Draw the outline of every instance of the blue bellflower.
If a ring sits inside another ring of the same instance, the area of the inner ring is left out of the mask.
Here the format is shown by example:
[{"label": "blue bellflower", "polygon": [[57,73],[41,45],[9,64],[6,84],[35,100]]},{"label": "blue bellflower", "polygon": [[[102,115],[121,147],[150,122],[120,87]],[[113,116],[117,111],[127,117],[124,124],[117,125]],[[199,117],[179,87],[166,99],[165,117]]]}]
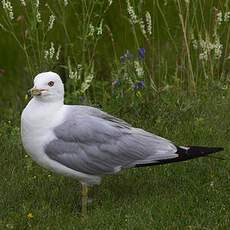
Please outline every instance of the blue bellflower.
[{"label": "blue bellflower", "polygon": [[138,51],[138,56],[140,60],[143,60],[145,57],[145,48],[139,48]]},{"label": "blue bellflower", "polygon": [[132,85],[133,90],[143,90],[145,86],[145,84],[144,80],[140,80],[142,81],[137,82]]}]

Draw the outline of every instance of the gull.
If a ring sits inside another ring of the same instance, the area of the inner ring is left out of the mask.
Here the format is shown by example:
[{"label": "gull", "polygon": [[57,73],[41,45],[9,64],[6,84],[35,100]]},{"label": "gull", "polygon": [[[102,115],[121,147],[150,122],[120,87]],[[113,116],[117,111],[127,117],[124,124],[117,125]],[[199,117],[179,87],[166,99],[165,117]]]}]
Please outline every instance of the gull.
[{"label": "gull", "polygon": [[26,152],[31,156],[33,160],[43,167],[59,174],[76,178],[82,184],[82,215],[86,215],[87,207],[88,186],[100,184],[102,177],[109,174],[115,174],[125,169],[136,167],[155,165],[188,160],[223,150],[221,147],[204,147],[192,146],[188,147],[178,146],[168,140],[139,128],[135,128],[124,121],[100,110],[94,107],[78,105],[64,105],[64,85],[59,75],[53,72],[44,72],[37,75],[34,79],[34,86],[30,91],[32,98],[23,111],[21,117],[21,133],[22,143]]}]

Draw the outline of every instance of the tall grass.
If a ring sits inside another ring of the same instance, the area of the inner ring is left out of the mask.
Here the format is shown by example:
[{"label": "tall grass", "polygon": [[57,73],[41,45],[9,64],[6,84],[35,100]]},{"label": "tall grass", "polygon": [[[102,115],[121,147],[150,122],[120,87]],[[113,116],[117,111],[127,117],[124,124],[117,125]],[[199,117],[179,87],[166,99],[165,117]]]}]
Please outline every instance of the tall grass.
[{"label": "tall grass", "polygon": [[216,81],[227,86],[229,71],[228,67],[230,58],[229,47],[230,29],[229,25],[230,15],[228,1],[191,1],[187,0],[163,1],[136,1],[132,0],[120,1],[105,0],[89,1],[84,0],[78,1],[59,0],[55,1],[18,1],[2,0],[0,23],[3,33],[3,39],[9,35],[13,38],[22,53],[24,67],[20,73],[23,77],[18,74],[17,78],[27,78],[26,82],[27,86],[31,80],[38,72],[51,70],[56,71],[61,75],[65,82],[67,92],[66,97],[67,102],[107,105],[115,98],[115,103],[122,104],[128,97],[132,105],[149,100],[160,92],[175,89],[179,92],[184,91],[192,95],[196,95],[197,87],[207,85]]}]

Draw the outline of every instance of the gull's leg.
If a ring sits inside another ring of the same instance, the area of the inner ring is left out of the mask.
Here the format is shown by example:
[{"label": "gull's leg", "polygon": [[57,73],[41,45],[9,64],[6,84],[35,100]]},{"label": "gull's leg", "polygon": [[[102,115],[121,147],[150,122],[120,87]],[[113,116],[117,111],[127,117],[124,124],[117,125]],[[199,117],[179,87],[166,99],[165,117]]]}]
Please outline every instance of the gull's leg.
[{"label": "gull's leg", "polygon": [[82,184],[82,211],[81,209],[82,213],[81,213],[83,217],[87,216],[87,211],[88,195],[88,188],[87,184],[83,183]]}]

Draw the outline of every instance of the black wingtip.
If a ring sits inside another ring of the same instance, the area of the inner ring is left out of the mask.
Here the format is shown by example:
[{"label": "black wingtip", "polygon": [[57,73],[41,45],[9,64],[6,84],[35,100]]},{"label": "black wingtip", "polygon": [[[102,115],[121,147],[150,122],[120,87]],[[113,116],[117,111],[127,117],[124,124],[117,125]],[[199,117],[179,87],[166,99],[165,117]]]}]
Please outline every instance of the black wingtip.
[{"label": "black wingtip", "polygon": [[[169,159],[168,162],[164,162],[166,163],[170,163],[170,160],[173,162],[185,161],[199,157],[203,157],[213,153],[216,153],[224,150],[224,148],[222,147],[213,147],[195,146],[187,146],[189,147],[175,146],[177,147],[177,151],[176,154],[178,154],[178,157],[174,158],[175,159]],[[163,160],[162,163],[164,163]]]},{"label": "black wingtip", "polygon": [[222,147],[213,147],[195,146],[190,146],[186,148],[177,146],[177,154],[179,154],[179,157],[187,157],[188,159],[193,158],[199,157],[218,152],[222,151],[225,149]]},{"label": "black wingtip", "polygon": [[224,150],[224,148],[222,147],[212,147],[194,146],[183,147],[181,146],[175,146],[177,147],[177,151],[176,153],[178,156],[174,158],[168,159],[160,160],[156,162],[146,164],[136,165],[136,167],[141,167],[145,166],[158,165],[163,164],[176,162],[185,161],[196,158],[201,157],[203,157],[213,153],[219,152]]}]

